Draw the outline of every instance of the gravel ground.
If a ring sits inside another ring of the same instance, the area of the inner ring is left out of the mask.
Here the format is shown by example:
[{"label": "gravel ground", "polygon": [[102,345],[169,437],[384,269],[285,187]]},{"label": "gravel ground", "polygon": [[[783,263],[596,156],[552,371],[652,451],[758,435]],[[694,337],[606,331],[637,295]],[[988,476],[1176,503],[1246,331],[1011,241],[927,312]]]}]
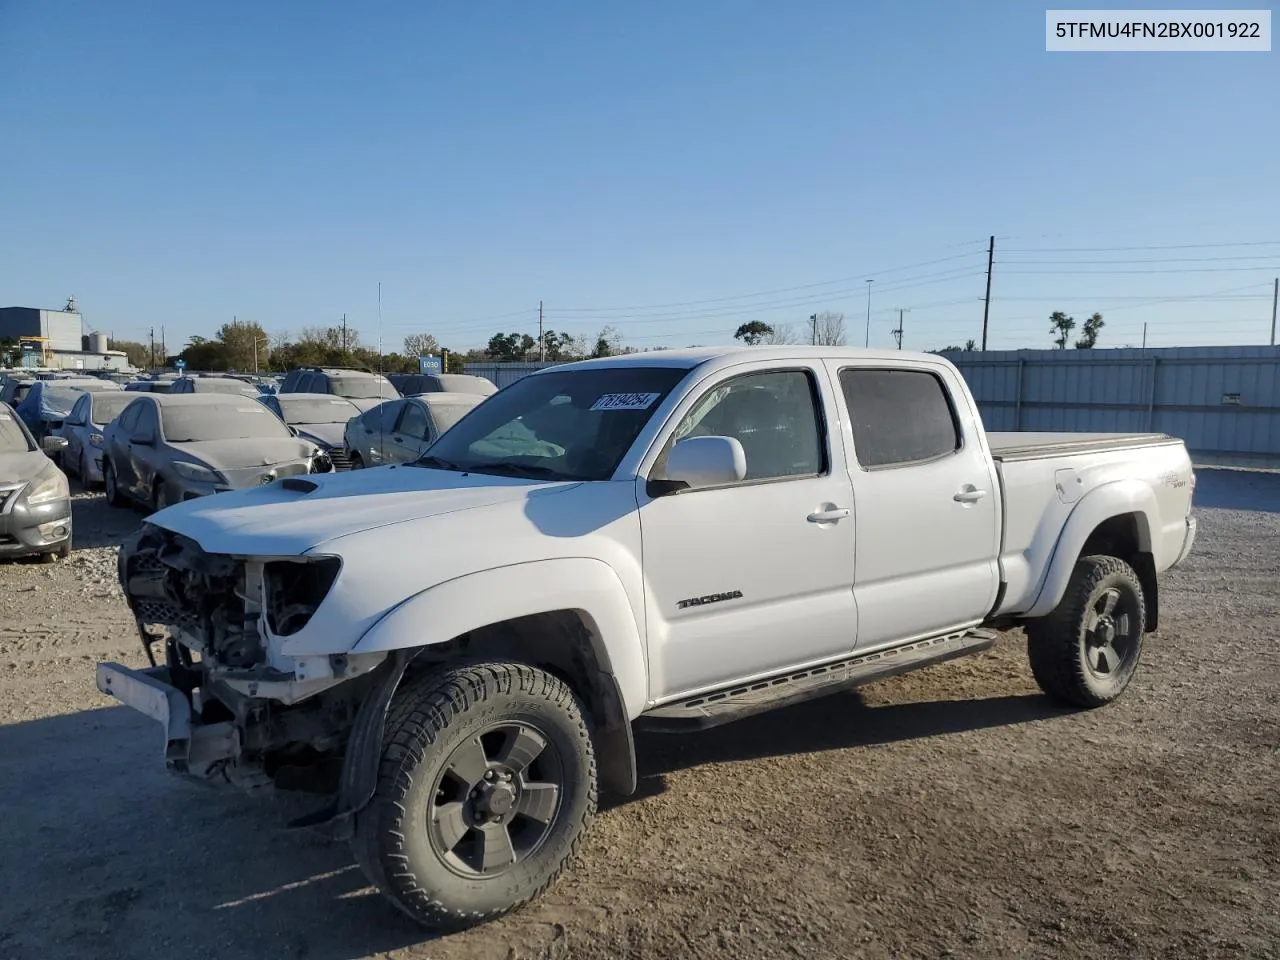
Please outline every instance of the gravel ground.
[{"label": "gravel ground", "polygon": [[640,738],[641,794],[602,811],[575,866],[546,896],[516,916],[453,937],[430,939],[367,888],[344,848],[280,829],[272,803],[175,781],[163,772],[156,726],[95,692],[92,665],[99,659],[143,660],[115,580],[114,545],[139,519],[85,495],[75,503],[78,549],[65,564],[0,564],[0,944],[4,960],[59,957],[352,958],[683,957],[1280,957],[1280,475],[1202,470],[1196,499],[1202,534],[1189,561],[1164,581],[1162,623],[1126,696],[1103,711],[1055,710],[1039,695],[1026,666],[1021,633],[1008,633],[991,653],[693,736]]}]

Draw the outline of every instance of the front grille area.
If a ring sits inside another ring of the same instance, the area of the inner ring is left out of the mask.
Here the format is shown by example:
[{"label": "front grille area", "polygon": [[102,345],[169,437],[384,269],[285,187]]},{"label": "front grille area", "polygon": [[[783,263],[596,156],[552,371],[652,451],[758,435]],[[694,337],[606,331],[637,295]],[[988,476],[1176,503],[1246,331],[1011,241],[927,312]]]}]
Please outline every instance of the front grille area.
[{"label": "front grille area", "polygon": [[340,447],[334,447],[327,451],[329,457],[333,465],[335,470],[345,470],[350,469],[351,462],[349,456],[344,448]]},{"label": "front grille area", "polygon": [[292,463],[281,465],[266,465],[257,467],[223,470],[222,472],[231,486],[236,489],[251,488],[272,480],[290,476],[308,474],[308,465],[304,463]]}]

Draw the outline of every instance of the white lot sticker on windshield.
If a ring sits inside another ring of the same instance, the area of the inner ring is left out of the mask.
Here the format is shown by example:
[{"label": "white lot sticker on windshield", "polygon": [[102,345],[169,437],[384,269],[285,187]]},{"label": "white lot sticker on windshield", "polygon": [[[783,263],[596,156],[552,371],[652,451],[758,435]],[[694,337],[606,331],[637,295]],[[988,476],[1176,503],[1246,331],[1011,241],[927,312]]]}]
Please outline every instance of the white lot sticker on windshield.
[{"label": "white lot sticker on windshield", "polygon": [[642,410],[648,409],[662,394],[656,393],[623,393],[601,395],[590,408],[591,411]]},{"label": "white lot sticker on windshield", "polygon": [[242,413],[262,414],[266,412],[265,408],[260,406],[256,407],[241,407],[237,406],[236,411]]}]

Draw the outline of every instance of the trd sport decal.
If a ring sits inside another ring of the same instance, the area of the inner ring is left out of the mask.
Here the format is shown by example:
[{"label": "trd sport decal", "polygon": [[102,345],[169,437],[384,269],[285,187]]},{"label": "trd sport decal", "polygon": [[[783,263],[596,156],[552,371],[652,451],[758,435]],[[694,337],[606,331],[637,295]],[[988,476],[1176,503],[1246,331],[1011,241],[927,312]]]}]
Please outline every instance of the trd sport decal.
[{"label": "trd sport decal", "polygon": [[682,609],[735,599],[741,599],[743,595],[741,591],[735,590],[733,591],[718,593],[691,598],[678,601],[677,608]]}]

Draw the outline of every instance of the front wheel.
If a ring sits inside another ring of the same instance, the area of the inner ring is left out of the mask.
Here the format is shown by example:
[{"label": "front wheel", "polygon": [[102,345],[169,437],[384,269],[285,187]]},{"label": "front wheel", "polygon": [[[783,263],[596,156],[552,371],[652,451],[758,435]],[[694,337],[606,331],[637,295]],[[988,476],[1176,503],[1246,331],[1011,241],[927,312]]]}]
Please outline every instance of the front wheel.
[{"label": "front wheel", "polygon": [[1030,666],[1039,685],[1051,698],[1075,707],[1096,707],[1111,702],[1123,692],[1134,674],[1140,658],[1145,628],[1145,601],[1139,578],[1130,565],[1114,556],[1090,556],[1077,561],[1063,598],[1052,613],[1026,625]]},{"label": "front wheel", "polygon": [[576,696],[562,680],[539,669],[515,663],[486,662],[457,667],[410,682],[397,693],[389,711],[374,799],[357,817],[353,848],[363,870],[380,891],[417,922],[437,929],[456,929],[482,923],[522,906],[550,885],[575,851],[596,809],[597,777],[589,723]]},{"label": "front wheel", "polygon": [[365,465],[361,457],[358,453],[352,453],[350,457],[350,470],[364,469]]}]

